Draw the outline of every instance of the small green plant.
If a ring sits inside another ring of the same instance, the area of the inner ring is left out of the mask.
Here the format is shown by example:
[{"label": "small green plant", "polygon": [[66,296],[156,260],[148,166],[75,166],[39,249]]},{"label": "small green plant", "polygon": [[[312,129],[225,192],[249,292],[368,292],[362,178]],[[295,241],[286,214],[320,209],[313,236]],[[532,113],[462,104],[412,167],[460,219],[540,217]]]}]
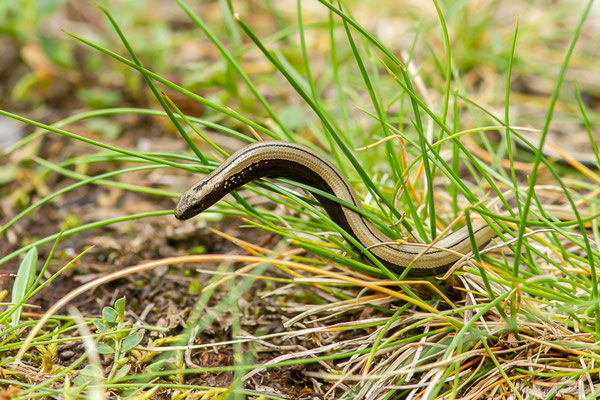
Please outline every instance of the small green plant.
[{"label": "small green plant", "polygon": [[[94,324],[101,335],[101,343],[98,344],[97,349],[99,354],[112,354],[114,358],[113,365],[109,374],[106,381],[116,380],[128,374],[132,365],[128,363],[127,353],[137,346],[143,340],[145,329],[134,330],[132,322],[125,320],[125,309],[126,299],[123,297],[115,301],[114,307],[104,307],[102,314],[102,318],[94,321]],[[81,374],[78,378],[86,379]]]}]

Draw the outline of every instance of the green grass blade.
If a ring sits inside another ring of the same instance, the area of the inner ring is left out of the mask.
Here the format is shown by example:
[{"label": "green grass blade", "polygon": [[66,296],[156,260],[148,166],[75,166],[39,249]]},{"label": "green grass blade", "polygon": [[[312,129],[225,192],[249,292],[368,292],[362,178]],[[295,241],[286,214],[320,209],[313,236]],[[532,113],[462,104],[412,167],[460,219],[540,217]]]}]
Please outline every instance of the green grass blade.
[{"label": "green grass blade", "polygon": [[[65,237],[88,230],[109,225],[116,223],[144,218],[161,216],[173,214],[173,210],[165,210],[161,211],[157,211],[135,214],[93,222],[66,230],[62,234]],[[35,242],[25,246],[8,254],[0,259],[0,265],[31,249],[32,248],[52,241],[61,235],[61,233],[57,233],[48,236]]]},{"label": "green grass blade", "polygon": [[140,67],[140,71],[144,80],[150,89],[154,96],[168,116],[171,121],[188,145],[196,155],[200,161],[205,165],[208,161],[206,158],[191,139],[183,127],[175,117],[149,76],[144,71],[142,64],[117,23],[108,11],[103,7],[97,4],[97,6],[109,20],[111,24],[129,53],[136,65]]},{"label": "green grass blade", "polygon": [[195,168],[182,165],[154,157],[145,155],[142,153],[132,151],[120,148],[90,139],[64,130],[48,125],[2,110],[0,110],[0,114],[13,119],[35,126],[39,128],[59,134],[94,146],[102,148],[148,161],[173,167],[186,170],[195,171]]},{"label": "green grass blade", "polygon": [[[583,24],[589,14],[593,0],[589,0],[576,27],[559,72],[551,97],[550,102],[540,137],[540,140],[536,150],[532,170],[530,176],[528,192],[523,207],[521,217],[522,221],[519,227],[516,245],[515,246],[515,258],[513,264],[514,275],[518,273],[521,257],[521,249],[523,245],[523,237],[526,227],[524,223],[529,212],[537,178],[538,169],[543,157],[542,151],[552,118],[554,110],[568,65],[576,43],[580,35]],[[597,318],[600,318],[600,314],[597,312]],[[595,284],[595,277],[593,277],[594,282]]]},{"label": "green grass blade", "polygon": [[401,218],[400,214],[386,198],[381,192],[378,187],[374,184],[369,175],[364,169],[349,148],[345,145],[337,131],[333,126],[330,120],[327,119],[322,111],[307,93],[300,87],[296,81],[268,50],[264,46],[247,25],[242,20],[238,19],[238,23],[250,38],[270,61],[275,65],[297,92],[315,112],[318,116],[328,132],[359,174],[369,189],[375,193],[377,197],[383,201],[397,218]]},{"label": "green grass blade", "polygon": [[[13,304],[18,304],[26,301],[25,297],[27,293],[31,288],[36,276],[37,252],[36,247],[32,247],[27,253],[20,264],[13,286],[11,300]],[[20,304],[12,314],[11,326],[15,326],[19,324],[23,306]]]},{"label": "green grass blade", "polygon": [[251,127],[256,130],[276,139],[278,136],[263,126],[241,115],[230,108],[218,104],[202,97],[180,86],[175,84],[155,73],[145,68],[141,67],[133,62],[103,47],[70,32],[64,32],[68,35],[84,44],[97,50],[136,70],[145,74],[151,78],[171,89],[176,91],[200,103]]},{"label": "green grass blade", "polygon": [[264,97],[259,91],[254,84],[243,70],[235,58],[209,29],[207,25],[191,10],[183,0],[176,0],[178,4],[186,13],[190,18],[203,32],[218,49],[222,56],[226,59],[228,63],[242,79],[253,94],[281,130],[286,139],[292,141],[292,134],[285,126]]}]

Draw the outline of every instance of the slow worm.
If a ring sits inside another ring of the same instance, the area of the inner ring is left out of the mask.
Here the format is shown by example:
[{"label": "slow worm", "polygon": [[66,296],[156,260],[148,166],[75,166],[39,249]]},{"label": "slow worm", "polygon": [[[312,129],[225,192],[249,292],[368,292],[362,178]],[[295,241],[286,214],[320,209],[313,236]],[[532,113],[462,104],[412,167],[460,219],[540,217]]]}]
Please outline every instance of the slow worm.
[{"label": "slow worm", "polygon": [[[292,143],[277,141],[264,141],[248,145],[235,153],[198,183],[182,195],[174,213],[176,218],[186,220],[202,212],[214,204],[230,192],[251,181],[264,177],[285,177],[319,189],[363,210],[361,202],[347,178],[329,161],[307,147]],[[385,235],[361,214],[330,199],[314,194],[315,198],[319,201],[332,220],[369,250],[382,264],[392,271],[400,274],[409,266],[408,276],[432,276],[444,273],[463,255],[472,251],[469,231],[466,226],[451,233],[435,242],[434,247],[426,244],[401,243]],[[485,246],[496,234],[493,230],[483,219],[472,219],[472,228],[475,242],[478,248]]]}]

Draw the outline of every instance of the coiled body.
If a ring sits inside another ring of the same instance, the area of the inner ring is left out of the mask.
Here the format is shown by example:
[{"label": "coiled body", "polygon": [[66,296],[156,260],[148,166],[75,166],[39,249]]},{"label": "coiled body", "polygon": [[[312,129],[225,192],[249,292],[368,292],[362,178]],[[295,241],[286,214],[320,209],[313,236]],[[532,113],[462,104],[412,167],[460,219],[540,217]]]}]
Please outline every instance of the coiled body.
[{"label": "coiled body", "polygon": [[[278,141],[266,141],[248,145],[235,153],[211,173],[182,195],[175,210],[175,217],[184,220],[190,218],[207,209],[231,191],[253,180],[265,177],[285,177],[319,189],[361,209],[362,205],[350,183],[340,170],[329,161],[310,149],[297,144]],[[462,255],[471,252],[471,243],[467,227],[462,228],[437,241],[431,248],[424,244],[399,243],[385,235],[366,218],[353,210],[323,196],[315,195],[329,216],[343,229],[356,239],[390,270],[400,274],[410,265],[409,276],[432,276],[446,272]],[[487,243],[496,235],[489,225],[481,219],[474,219],[472,225],[475,242],[479,248]]]}]

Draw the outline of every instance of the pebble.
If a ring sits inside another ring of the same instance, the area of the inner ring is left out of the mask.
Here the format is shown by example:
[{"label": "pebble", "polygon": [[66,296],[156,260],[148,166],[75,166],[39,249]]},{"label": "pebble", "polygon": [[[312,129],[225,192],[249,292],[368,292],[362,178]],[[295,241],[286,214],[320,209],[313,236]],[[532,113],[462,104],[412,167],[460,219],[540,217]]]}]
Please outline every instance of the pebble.
[{"label": "pebble", "polygon": [[12,119],[4,116],[0,116],[0,151],[6,150],[12,145],[14,144],[23,137],[23,131],[20,125]]}]

